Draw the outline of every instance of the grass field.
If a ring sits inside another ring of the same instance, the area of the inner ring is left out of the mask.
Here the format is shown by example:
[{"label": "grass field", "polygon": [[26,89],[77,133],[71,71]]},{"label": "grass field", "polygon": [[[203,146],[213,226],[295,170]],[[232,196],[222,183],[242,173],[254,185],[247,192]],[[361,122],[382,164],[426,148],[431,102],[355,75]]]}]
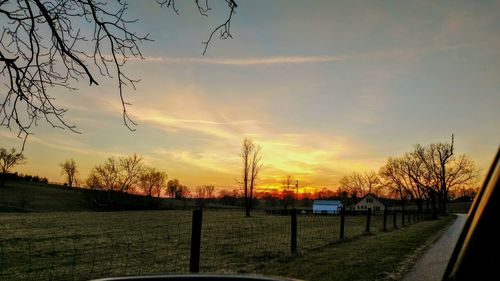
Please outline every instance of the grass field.
[{"label": "grass field", "polygon": [[83,195],[83,193],[77,190],[68,190],[62,186],[40,183],[36,183],[17,181],[8,181],[5,186],[0,188],[0,211],[14,212],[33,211],[43,211],[47,212],[54,211],[90,211],[88,204]]},{"label": "grass field", "polygon": [[278,259],[264,265],[258,269],[261,274],[292,277],[304,280],[325,281],[358,281],[381,280],[387,281],[400,280],[413,264],[419,253],[440,236],[439,235],[456,217],[448,216],[436,221],[425,221],[390,232],[380,233],[376,235],[363,237],[354,241],[332,245],[328,245],[322,248],[294,258],[282,260]]},{"label": "grass field", "polygon": [[[0,279],[7,280],[83,280],[97,277],[166,272],[186,272],[189,268],[189,259],[191,216],[191,211],[136,211],[130,212],[8,213],[0,215],[0,242],[1,264]],[[255,272],[261,264],[272,260],[290,256],[290,216],[272,216],[257,212],[250,218],[243,218],[243,212],[210,210],[203,213],[201,260],[201,272]],[[339,234],[339,216],[319,216],[301,215],[298,219],[298,236],[299,254],[327,245],[338,240]],[[363,236],[365,224],[365,216],[346,217],[346,237],[351,238]],[[372,219],[372,233],[379,235],[381,231],[382,218],[375,215]]]},{"label": "grass field", "polygon": [[[89,211],[83,190],[68,190],[58,186],[28,183],[9,183],[0,190],[0,280],[85,280],[100,277],[160,273],[187,272],[189,268],[191,221],[191,210],[100,212]],[[298,277],[313,280],[322,280],[314,272],[322,272],[328,276],[328,268],[315,268],[323,263],[313,261],[317,254],[333,260],[337,276],[359,276],[352,273],[361,271],[355,266],[361,261],[376,258],[387,261],[386,269],[398,263],[406,253],[425,242],[428,236],[444,226],[444,220],[420,223],[396,230],[392,228],[392,216],[388,218],[389,232],[381,232],[382,216],[372,216],[371,235],[364,235],[366,216],[347,216],[345,234],[348,242],[339,244],[340,217],[334,216],[298,215],[298,255],[290,255],[290,216],[265,215],[263,211],[254,211],[252,218],[244,218],[243,210],[206,209],[203,214],[200,271],[205,272],[260,273]],[[296,262],[299,269],[305,265],[314,273],[302,274],[309,271],[294,271],[287,268]],[[351,255],[347,252],[333,253],[357,245],[365,245],[353,250]],[[395,249],[395,254],[387,258],[388,253],[380,249]],[[168,208],[171,200],[167,199],[162,202]],[[375,270],[374,266],[367,266],[366,271]],[[396,223],[402,223],[399,215]]]},{"label": "grass field", "polygon": [[[0,217],[0,252],[1,278],[11,280],[82,280],[95,277],[164,272],[187,272],[189,264],[189,257],[191,218],[191,211],[137,211],[131,212],[4,213]],[[257,212],[250,218],[243,218],[243,212],[227,211],[204,211],[203,218],[201,260],[201,272],[244,272],[252,269],[257,263],[290,255],[290,216],[272,216]],[[326,245],[337,240],[339,236],[339,218],[335,216],[314,216],[304,215],[298,217],[298,243],[300,252]],[[346,236],[351,238],[363,235],[365,224],[365,216],[355,216],[346,218]],[[372,233],[379,233],[382,221],[380,217],[372,217]]]},{"label": "grass field", "polygon": [[[0,212],[68,212],[95,211],[89,199],[92,190],[80,188],[71,190],[61,185],[38,183],[22,181],[8,181],[5,186],[0,188]],[[157,208],[166,210],[175,209],[190,209],[195,208],[195,202],[186,200],[176,200],[168,198],[160,198]],[[144,196],[130,195],[132,197],[145,200]],[[225,206],[218,206],[220,208]]]}]

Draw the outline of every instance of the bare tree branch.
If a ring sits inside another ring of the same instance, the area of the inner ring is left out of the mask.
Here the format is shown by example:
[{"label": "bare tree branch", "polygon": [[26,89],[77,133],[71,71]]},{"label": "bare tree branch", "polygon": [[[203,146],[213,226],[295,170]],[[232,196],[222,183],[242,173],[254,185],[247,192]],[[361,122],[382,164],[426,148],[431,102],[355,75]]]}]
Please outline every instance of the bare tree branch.
[{"label": "bare tree branch", "polygon": [[[132,58],[142,59],[143,55],[140,47],[143,42],[150,41],[149,34],[136,34],[131,27],[137,20],[127,17],[128,5],[126,1],[68,0],[55,1],[41,0],[2,0],[0,4],[0,20],[3,24],[0,37],[0,125],[10,130],[18,130],[18,135],[23,141],[23,147],[33,127],[42,121],[56,128],[66,129],[79,134],[75,126],[67,122],[64,115],[68,111],[56,103],[51,91],[57,88],[73,91],[77,90],[73,85],[82,79],[88,80],[90,85],[98,85],[98,76],[116,79],[122,110],[123,123],[129,129],[133,131],[136,124],[129,116],[127,109],[130,104],[125,97],[125,87],[135,88],[135,84],[141,80],[129,77],[125,71],[125,63]],[[205,54],[214,34],[221,30],[221,39],[230,38],[230,23],[237,4],[232,0],[225,0],[229,9],[229,15],[225,22],[214,29],[207,41],[203,42]],[[201,15],[206,16],[211,9],[208,1],[194,0]],[[174,0],[156,0],[161,6],[165,6],[179,13]]]}]

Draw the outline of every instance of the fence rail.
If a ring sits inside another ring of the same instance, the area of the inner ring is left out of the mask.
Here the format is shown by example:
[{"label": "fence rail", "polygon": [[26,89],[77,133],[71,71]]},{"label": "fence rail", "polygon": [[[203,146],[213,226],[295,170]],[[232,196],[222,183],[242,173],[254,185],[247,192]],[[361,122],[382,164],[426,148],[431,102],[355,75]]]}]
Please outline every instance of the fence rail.
[{"label": "fence rail", "polygon": [[202,210],[195,210],[191,220],[187,214],[173,218],[166,218],[130,220],[111,220],[107,223],[82,221],[65,221],[64,226],[59,222],[45,218],[33,221],[0,220],[3,224],[0,228],[0,280],[86,280],[99,277],[149,273],[182,272],[232,272],[244,270],[252,262],[276,258],[321,247],[334,242],[359,236],[369,232],[373,234],[391,230],[421,221],[424,214],[413,211],[398,211],[378,213],[367,212],[360,215],[347,215],[343,209],[340,215],[328,215],[298,214],[295,210],[286,215],[273,215],[257,214],[249,218],[242,218],[241,214],[226,215],[221,212],[208,212],[202,215]]}]

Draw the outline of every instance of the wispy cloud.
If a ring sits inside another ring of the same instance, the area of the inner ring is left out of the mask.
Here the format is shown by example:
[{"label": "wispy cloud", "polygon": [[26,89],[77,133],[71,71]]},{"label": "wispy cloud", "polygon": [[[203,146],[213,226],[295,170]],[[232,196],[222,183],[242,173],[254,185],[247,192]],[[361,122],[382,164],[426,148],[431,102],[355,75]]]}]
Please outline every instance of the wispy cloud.
[{"label": "wispy cloud", "polygon": [[234,131],[234,126],[240,127],[252,125],[257,122],[253,120],[246,120],[230,122],[221,122],[209,120],[188,119],[176,118],[157,112],[151,112],[134,115],[134,118],[142,123],[146,123],[159,128],[168,132],[180,132],[189,131],[213,137],[224,139],[230,139],[234,140],[239,138],[239,134]]},{"label": "wispy cloud", "polygon": [[218,58],[198,57],[174,57],[152,56],[146,56],[142,59],[136,58],[130,58],[131,61],[142,61],[169,64],[201,64],[218,65],[241,66],[277,65],[296,64],[319,63],[328,63],[362,59],[385,59],[393,57],[398,58],[425,53],[452,50],[471,46],[469,45],[452,45],[440,44],[440,45],[411,48],[401,48],[379,51],[360,53],[341,55],[311,55],[279,56],[257,57]]},{"label": "wispy cloud", "polygon": [[150,62],[155,62],[173,64],[204,64],[227,65],[237,65],[242,66],[263,65],[290,64],[315,63],[322,63],[342,61],[352,58],[349,56],[280,56],[260,57],[226,58],[216,58],[194,57],[168,57],[148,56],[143,59]]}]

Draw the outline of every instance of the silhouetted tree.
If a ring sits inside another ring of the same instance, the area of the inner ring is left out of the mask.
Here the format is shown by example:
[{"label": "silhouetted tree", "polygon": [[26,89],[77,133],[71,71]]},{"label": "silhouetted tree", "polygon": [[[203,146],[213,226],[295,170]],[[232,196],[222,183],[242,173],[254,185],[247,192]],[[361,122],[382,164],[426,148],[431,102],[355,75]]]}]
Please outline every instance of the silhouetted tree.
[{"label": "silhouetted tree", "polygon": [[385,165],[380,168],[380,174],[382,179],[382,185],[388,190],[388,194],[396,195],[401,201],[401,207],[404,212],[407,197],[409,196],[416,202],[419,209],[422,209],[421,199],[425,191],[421,188],[421,186],[410,178],[407,171],[409,163],[405,162],[404,158],[393,158],[389,157]]},{"label": "silhouetted tree", "polygon": [[69,189],[71,189],[74,185],[76,186],[78,170],[77,165],[74,159],[66,159],[64,163],[60,164],[61,169],[61,173],[66,177],[66,179]]},{"label": "silhouetted tree", "polygon": [[183,185],[181,185],[178,179],[172,179],[174,180],[169,180],[167,183],[167,190],[170,195],[171,195],[171,198],[180,199],[184,199],[188,197],[190,193],[190,192],[187,186]]},{"label": "silhouetted tree", "polygon": [[420,210],[422,210],[424,199],[427,203],[428,208],[431,203],[432,209],[432,217],[437,219],[437,211],[444,212],[446,208],[446,203],[448,199],[448,193],[455,188],[469,187],[475,184],[478,177],[479,172],[474,163],[468,156],[464,155],[454,156],[453,136],[451,143],[436,143],[425,146],[417,144],[412,152],[406,153],[401,157],[390,157],[385,164],[380,170],[380,175],[384,179],[383,183],[388,190],[398,193],[403,201],[408,197],[415,202]]},{"label": "silhouetted tree", "polygon": [[212,185],[203,185],[196,188],[196,194],[197,198],[207,199],[209,198],[213,198],[214,194],[215,187]]},{"label": "silhouetted tree", "polygon": [[239,193],[238,189],[234,189],[231,191],[221,190],[219,193],[219,201],[224,205],[237,205],[239,202],[241,196],[240,195],[240,191]]},{"label": "silhouetted tree", "polygon": [[86,181],[85,180],[87,186],[92,190],[98,190],[103,189],[102,183],[100,178],[94,170],[93,170],[87,178]]},{"label": "silhouetted tree", "polygon": [[[67,0],[63,1],[17,0],[13,1],[0,1],[0,18],[3,24],[0,46],[0,75],[6,78],[1,90],[4,94],[0,103],[0,125],[9,128],[16,127],[20,135],[28,136],[31,126],[42,119],[54,127],[61,127],[75,131],[75,126],[68,124],[63,116],[66,110],[55,103],[54,97],[50,95],[49,88],[63,88],[71,91],[76,90],[74,83],[80,79],[88,80],[90,86],[99,84],[97,76],[101,76],[116,79],[121,104],[124,125],[131,129],[134,124],[127,112],[127,103],[124,96],[124,87],[129,86],[135,89],[135,85],[139,80],[129,77],[125,72],[125,62],[131,58],[144,58],[139,46],[145,41],[151,41],[147,34],[139,34],[133,31],[132,26],[136,20],[129,18],[127,14],[128,6],[126,1]],[[230,28],[231,20],[237,5],[233,0],[225,0],[229,11],[227,19],[213,30],[204,45],[204,53],[215,34],[219,32],[222,39],[231,38]],[[208,1],[195,1],[201,15],[207,16],[211,8]],[[174,0],[158,0],[159,4],[173,9],[177,13]]]},{"label": "silhouetted tree", "polygon": [[165,182],[167,178],[167,173],[163,172],[151,167],[146,167],[142,172],[139,179],[139,185],[142,190],[146,195],[146,196],[151,197],[155,195],[159,198],[161,193],[165,186]]},{"label": "silhouetted tree", "polygon": [[197,204],[200,206],[204,206],[206,202],[208,200],[213,198],[214,194],[215,187],[212,185],[203,185],[196,188],[196,190]]},{"label": "silhouetted tree", "polygon": [[245,205],[245,213],[246,217],[250,217],[250,210],[251,212],[254,196],[254,189],[257,177],[262,165],[260,162],[261,160],[260,151],[261,153],[261,148],[259,145],[255,145],[250,139],[245,139],[243,143],[240,156],[242,159],[243,168],[242,179],[241,183],[243,187],[243,194]]},{"label": "silhouetted tree", "polygon": [[16,153],[16,151],[13,147],[10,151],[4,148],[0,148],[0,168],[1,174],[0,183],[2,187],[4,186],[5,182],[6,175],[12,167],[25,163],[26,159],[24,155],[21,153]]},{"label": "silhouetted tree", "polygon": [[281,181],[281,185],[282,189],[281,196],[282,203],[284,210],[287,210],[288,206],[293,205],[294,201],[294,193],[295,181],[291,175],[286,175]]},{"label": "silhouetted tree", "polygon": [[439,209],[440,213],[445,213],[447,208],[448,194],[450,189],[466,185],[474,184],[478,177],[479,171],[476,167],[474,162],[466,155],[462,155],[456,156],[454,152],[454,137],[452,134],[451,143],[435,143],[425,146],[417,144],[413,153],[422,163],[427,172],[428,176],[433,183],[432,186],[437,194]]},{"label": "silhouetted tree", "polygon": [[322,188],[318,190],[317,189],[313,196],[313,198],[318,199],[334,199],[338,197],[340,197],[339,196],[338,192],[335,192],[327,188]]},{"label": "silhouetted tree", "polygon": [[274,194],[267,192],[266,192],[261,195],[261,200],[263,200],[266,207],[271,207],[271,208],[275,207],[279,204],[280,198],[276,197]]},{"label": "silhouetted tree", "polygon": [[177,190],[175,196],[176,199],[185,199],[189,197],[191,193],[188,187],[184,185],[180,185]]},{"label": "silhouetted tree", "polygon": [[358,197],[362,197],[369,193],[372,193],[379,196],[381,186],[380,185],[380,180],[377,174],[373,171],[368,172],[360,173],[356,172],[353,172],[350,174],[343,176],[340,180],[340,187],[342,191],[346,191],[352,196]]},{"label": "silhouetted tree", "polygon": [[135,189],[139,181],[143,168],[142,163],[141,165],[142,157],[135,154],[127,157],[121,157],[117,160],[113,156],[107,159],[104,164],[94,167],[87,180],[87,184],[92,188],[101,189],[109,191],[117,191],[123,193],[129,192]]},{"label": "silhouetted tree", "polygon": [[120,192],[128,192],[134,190],[138,183],[141,175],[144,168],[141,162],[143,158],[134,153],[132,156],[124,157],[119,158],[119,163],[122,170],[120,181]]},{"label": "silhouetted tree", "polygon": [[178,179],[172,179],[174,180],[169,180],[167,184],[167,192],[170,196],[170,198],[175,198],[176,190],[177,192],[177,187],[180,185]]}]

